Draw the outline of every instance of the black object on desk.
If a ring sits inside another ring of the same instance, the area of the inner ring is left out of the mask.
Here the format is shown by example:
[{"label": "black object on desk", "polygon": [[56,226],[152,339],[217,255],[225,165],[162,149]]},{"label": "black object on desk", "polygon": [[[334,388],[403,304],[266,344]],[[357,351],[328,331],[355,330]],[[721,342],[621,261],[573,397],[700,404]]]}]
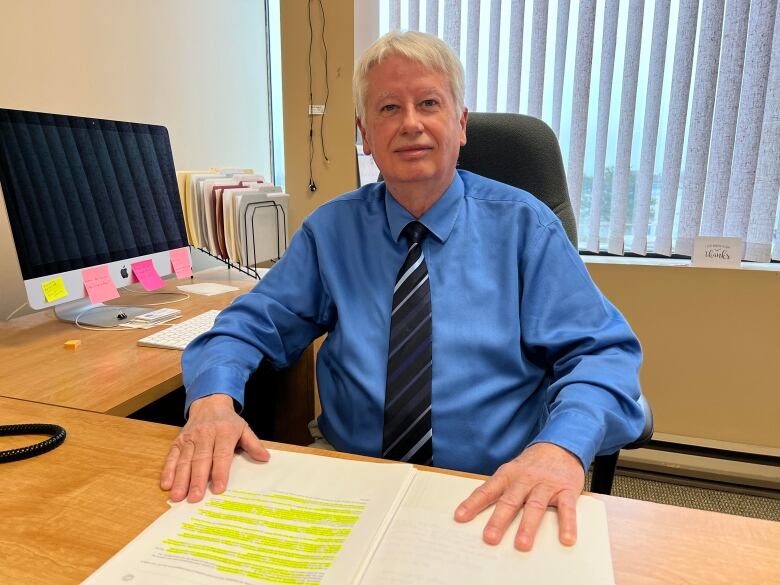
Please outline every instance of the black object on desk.
[{"label": "black object on desk", "polygon": [[29,458],[45,453],[59,446],[64,440],[67,434],[64,428],[53,424],[15,424],[13,425],[4,425],[0,426],[0,436],[23,435],[37,435],[39,434],[50,435],[48,439],[32,445],[3,451],[0,451],[0,463],[12,462]]}]

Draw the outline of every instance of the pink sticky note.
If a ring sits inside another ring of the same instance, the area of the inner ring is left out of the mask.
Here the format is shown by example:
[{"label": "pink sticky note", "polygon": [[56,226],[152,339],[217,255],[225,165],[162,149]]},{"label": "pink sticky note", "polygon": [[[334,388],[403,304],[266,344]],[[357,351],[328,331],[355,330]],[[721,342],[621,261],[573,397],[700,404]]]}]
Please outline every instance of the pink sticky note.
[{"label": "pink sticky note", "polygon": [[180,248],[170,251],[170,257],[172,266],[177,278],[182,278],[192,276],[192,270],[189,256],[187,248]]},{"label": "pink sticky note", "polygon": [[150,291],[156,290],[163,287],[166,284],[157,272],[151,259],[147,259],[139,262],[132,263],[131,268],[134,275],[138,279],[145,290]]},{"label": "pink sticky note", "polygon": [[82,276],[85,287],[91,303],[96,304],[119,297],[119,293],[109,273],[108,265],[101,265],[82,269]]}]

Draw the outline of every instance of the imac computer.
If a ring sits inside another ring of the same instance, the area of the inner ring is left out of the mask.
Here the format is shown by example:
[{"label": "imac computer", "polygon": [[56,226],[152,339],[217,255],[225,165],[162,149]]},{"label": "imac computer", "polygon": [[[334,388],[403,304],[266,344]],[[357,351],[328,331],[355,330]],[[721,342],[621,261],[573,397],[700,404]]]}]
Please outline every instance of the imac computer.
[{"label": "imac computer", "polygon": [[[61,319],[99,326],[113,326],[151,309],[144,307],[129,307],[114,305],[91,305],[85,289],[83,269],[105,265],[113,285],[120,288],[135,282],[132,267],[134,263],[150,259],[159,276],[172,273],[171,251],[183,248],[189,251],[168,131],[162,126],[5,109],[0,109],[0,181],[18,259],[30,307],[34,309],[53,307]],[[56,284],[57,294],[51,294],[52,284]]]}]

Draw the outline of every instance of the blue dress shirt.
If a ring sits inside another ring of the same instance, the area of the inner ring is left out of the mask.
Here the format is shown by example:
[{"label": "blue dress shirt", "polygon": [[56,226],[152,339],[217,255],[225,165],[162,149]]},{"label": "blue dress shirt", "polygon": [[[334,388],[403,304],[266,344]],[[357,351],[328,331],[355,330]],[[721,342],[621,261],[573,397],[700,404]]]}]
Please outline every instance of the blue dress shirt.
[{"label": "blue dress shirt", "polygon": [[[586,469],[597,452],[613,452],[639,435],[644,422],[638,399],[641,352],[637,339],[622,316],[597,289],[558,220],[547,206],[524,191],[460,170],[448,189],[419,220],[431,232],[422,244],[429,272],[433,317],[432,429],[435,466],[490,474],[531,444],[542,441],[556,444],[576,454]],[[323,412],[318,421],[324,437],[338,450],[375,456],[381,453],[390,313],[395,278],[408,250],[400,231],[415,218],[388,193],[384,183],[374,183],[330,201],[311,214],[292,239],[285,255],[256,287],[221,312],[212,330],[196,339],[182,355],[188,408],[193,400],[213,393],[227,393],[241,404],[246,380],[264,358],[281,368],[290,365],[317,336],[328,334],[317,357],[317,380]]]}]

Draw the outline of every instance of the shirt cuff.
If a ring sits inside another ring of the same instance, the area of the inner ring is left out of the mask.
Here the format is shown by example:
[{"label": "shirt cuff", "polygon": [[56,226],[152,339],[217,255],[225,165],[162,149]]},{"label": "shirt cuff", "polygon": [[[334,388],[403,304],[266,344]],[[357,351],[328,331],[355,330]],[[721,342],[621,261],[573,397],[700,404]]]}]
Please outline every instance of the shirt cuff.
[{"label": "shirt cuff", "polygon": [[196,400],[214,394],[225,394],[233,397],[235,410],[240,413],[243,407],[245,380],[243,375],[232,368],[216,366],[208,368],[197,376],[187,387],[184,414],[186,420],[191,404]]},{"label": "shirt cuff", "polygon": [[570,411],[556,414],[547,421],[547,423],[537,436],[527,446],[542,442],[554,444],[574,454],[580,461],[586,473],[595,457],[598,447],[602,443],[604,431],[600,422],[581,413]]}]

